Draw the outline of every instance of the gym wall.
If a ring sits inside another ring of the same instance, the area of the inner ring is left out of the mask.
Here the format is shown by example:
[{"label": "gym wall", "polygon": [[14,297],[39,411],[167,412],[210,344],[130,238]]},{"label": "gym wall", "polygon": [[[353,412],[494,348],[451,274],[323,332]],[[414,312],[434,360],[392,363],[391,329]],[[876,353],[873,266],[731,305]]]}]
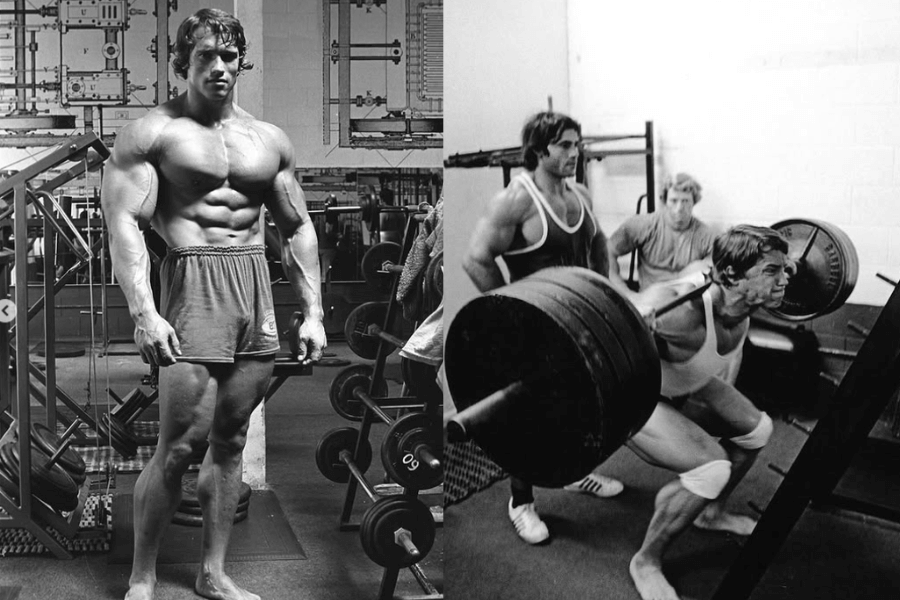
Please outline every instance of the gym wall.
[{"label": "gym wall", "polygon": [[[703,0],[673,3],[646,0],[624,3],[598,3],[587,0],[569,0],[571,108],[590,134],[640,131],[645,120],[655,121],[658,182],[665,173],[683,170],[691,173],[704,185],[703,197],[694,214],[719,227],[741,222],[767,225],[780,219],[799,216],[824,219],[843,229],[852,238],[860,257],[859,280],[849,303],[882,306],[893,288],[874,277],[880,271],[895,279],[900,273],[900,125],[900,5],[876,0],[835,0],[811,3],[799,0],[726,3]],[[637,197],[644,192],[643,161],[616,158],[591,165],[591,183],[604,231],[612,232],[635,208]]]},{"label": "gym wall", "polygon": [[[552,96],[554,109],[568,111],[567,34],[566,0],[517,3],[513,6],[501,1],[455,0],[445,6],[445,64],[446,94],[444,156],[514,146],[520,143],[521,126],[530,114],[548,108],[548,96]],[[461,259],[474,226],[486,202],[503,187],[502,169],[445,169],[445,320],[446,324],[463,304],[478,292],[461,269]]]}]

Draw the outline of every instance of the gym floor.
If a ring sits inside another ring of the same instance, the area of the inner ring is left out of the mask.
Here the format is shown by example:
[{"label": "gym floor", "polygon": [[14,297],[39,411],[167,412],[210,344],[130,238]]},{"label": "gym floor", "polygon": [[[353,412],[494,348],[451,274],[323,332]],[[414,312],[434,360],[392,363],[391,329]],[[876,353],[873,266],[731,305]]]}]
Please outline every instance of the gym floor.
[{"label": "gym floor", "polygon": [[[359,426],[341,419],[333,410],[327,395],[332,378],[344,367],[316,367],[311,377],[291,377],[266,405],[267,452],[267,485],[274,492],[288,522],[308,559],[228,563],[228,571],[238,584],[268,600],[377,598],[384,570],[366,557],[357,532],[339,532],[338,525],[347,485],[332,483],[319,473],[314,458],[316,445],[325,432],[336,427]],[[0,600],[95,600],[124,598],[131,565],[110,565],[105,553],[77,553],[74,560],[60,560],[47,553],[32,557],[0,557]],[[192,598],[197,564],[158,565],[157,600]],[[121,396],[138,386],[149,368],[135,355],[109,357],[110,387]],[[58,359],[58,385],[80,401],[84,398],[88,369],[88,357]],[[437,590],[443,590],[443,532],[439,526],[434,547],[419,565]],[[370,438],[375,457],[366,477],[374,484],[382,482],[383,473],[378,452],[385,427],[377,423]],[[422,595],[422,590],[408,570],[402,570],[395,591],[398,596]],[[388,358],[386,377],[391,393],[399,394],[401,378],[397,353]],[[343,342],[331,343],[328,351],[354,364],[367,363],[352,353]],[[118,475],[117,493],[131,494],[137,475]],[[358,522],[371,500],[358,490],[352,520]],[[105,386],[107,370],[105,357],[96,361],[99,390]],[[441,498],[435,494],[421,497],[428,505],[441,505]],[[156,417],[156,404],[141,416],[142,421]],[[35,405],[35,415],[41,415],[39,405]]]},{"label": "gym floor", "polygon": [[[533,600],[547,598],[601,598],[605,600],[640,600],[628,573],[629,560],[639,548],[651,516],[656,492],[674,477],[668,471],[645,464],[627,449],[618,450],[597,472],[621,479],[627,487],[620,496],[606,500],[554,489],[536,489],[536,506],[551,531],[551,540],[545,545],[530,546],[518,539],[506,514],[510,486],[505,479],[446,509],[446,532],[447,598],[474,600]],[[750,597],[757,600],[893,598],[900,587],[900,524],[848,511],[819,508],[806,511],[770,564],[768,571]],[[690,528],[671,546],[665,565],[666,576],[685,599],[710,598],[739,554],[743,538]],[[775,433],[746,478],[738,486],[727,504],[736,512],[753,515],[748,503],[765,508],[779,484],[781,477],[767,467],[771,462],[785,470],[791,466],[806,438],[805,434],[782,419],[776,419]],[[897,440],[885,441],[890,434],[881,422],[871,434],[894,451],[880,457],[869,455],[857,460],[837,488],[857,497],[897,506],[897,474],[900,470]],[[811,417],[799,417],[807,427],[815,422]]]}]

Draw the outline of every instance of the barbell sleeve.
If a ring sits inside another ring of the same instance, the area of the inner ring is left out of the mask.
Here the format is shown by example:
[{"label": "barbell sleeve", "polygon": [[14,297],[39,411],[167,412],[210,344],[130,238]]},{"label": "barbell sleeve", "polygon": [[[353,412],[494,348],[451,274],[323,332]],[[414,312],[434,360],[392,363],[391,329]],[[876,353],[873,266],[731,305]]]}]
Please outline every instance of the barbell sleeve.
[{"label": "barbell sleeve", "polygon": [[886,282],[892,285],[896,286],[898,282],[888,277],[881,273],[876,273],[876,276]]},{"label": "barbell sleeve", "polygon": [[426,444],[423,443],[416,446],[413,453],[418,461],[429,468],[436,471],[441,469],[441,462],[434,454],[431,448]]},{"label": "barbell sleeve", "polygon": [[500,414],[519,398],[528,395],[528,389],[524,381],[519,380],[512,383],[470,406],[459,413],[447,423],[447,437],[449,442],[463,442],[471,438],[478,429],[492,422]]},{"label": "barbell sleeve", "polygon": [[417,557],[421,556],[421,553],[412,540],[411,532],[406,529],[401,527],[394,532],[394,540],[397,545],[403,547],[409,556],[418,558]]},{"label": "barbell sleeve", "polygon": [[71,438],[62,441],[54,454],[50,457],[45,466],[48,469],[52,468],[57,462],[63,453],[64,453],[71,443]]}]

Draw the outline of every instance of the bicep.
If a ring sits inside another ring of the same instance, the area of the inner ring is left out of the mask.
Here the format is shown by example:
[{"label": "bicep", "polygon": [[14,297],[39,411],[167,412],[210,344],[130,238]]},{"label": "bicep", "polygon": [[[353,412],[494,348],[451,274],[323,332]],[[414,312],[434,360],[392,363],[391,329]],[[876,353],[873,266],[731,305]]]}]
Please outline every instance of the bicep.
[{"label": "bicep", "polygon": [[150,223],[156,209],[159,180],[156,168],[130,144],[128,139],[124,139],[121,144],[117,143],[111,159],[104,168],[101,196],[101,204],[106,220],[112,224],[124,219],[135,220],[142,229]]},{"label": "bicep", "polygon": [[272,216],[276,227],[283,236],[289,236],[295,232],[310,219],[306,206],[305,196],[299,184],[293,175],[293,167],[279,171],[265,200],[265,204]]}]

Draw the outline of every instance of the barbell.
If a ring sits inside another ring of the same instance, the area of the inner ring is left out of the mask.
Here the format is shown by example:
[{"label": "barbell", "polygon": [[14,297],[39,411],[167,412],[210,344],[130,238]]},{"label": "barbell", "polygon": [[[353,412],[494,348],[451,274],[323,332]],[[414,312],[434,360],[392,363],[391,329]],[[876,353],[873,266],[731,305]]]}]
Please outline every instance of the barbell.
[{"label": "barbell", "polygon": [[[601,275],[579,267],[549,268],[471,300],[458,312],[446,333],[445,364],[448,388],[460,412],[447,425],[448,441],[475,440],[487,455],[510,474],[540,486],[561,487],[588,475],[645,424],[658,401],[661,376],[658,352],[648,323],[632,304]],[[789,254],[797,270],[786,291],[786,297],[796,298],[795,307],[784,313],[794,320],[813,318],[835,310],[849,295],[855,283],[858,261],[851,241],[835,226],[821,222],[796,219],[775,224],[789,242]],[[657,317],[702,292],[696,289],[653,311]],[[813,302],[820,296],[829,300]]]}]

